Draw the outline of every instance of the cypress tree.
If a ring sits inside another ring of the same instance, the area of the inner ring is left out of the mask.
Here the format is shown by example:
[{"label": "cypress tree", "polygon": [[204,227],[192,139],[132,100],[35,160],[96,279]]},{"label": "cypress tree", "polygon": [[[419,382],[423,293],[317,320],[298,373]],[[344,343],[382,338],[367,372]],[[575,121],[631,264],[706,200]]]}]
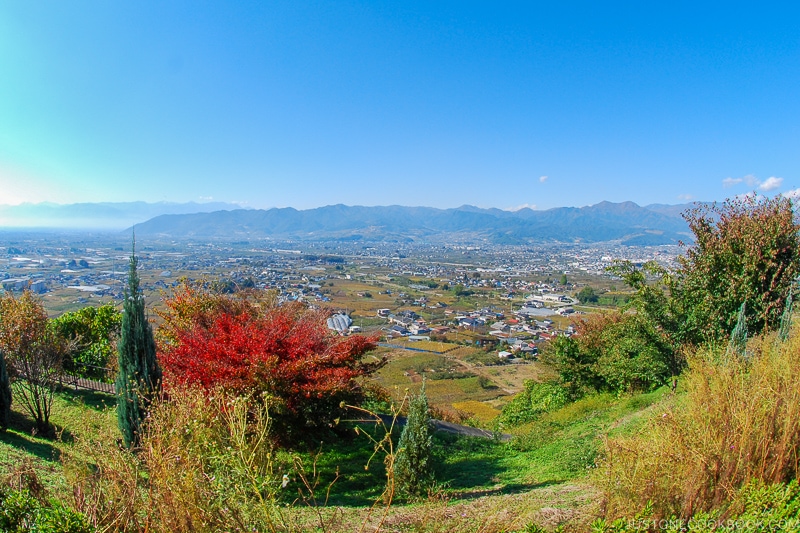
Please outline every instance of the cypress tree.
[{"label": "cypress tree", "polygon": [[128,283],[124,293],[124,302],[120,338],[118,346],[119,373],[116,379],[118,424],[126,446],[130,447],[138,445],[141,431],[149,406],[161,389],[161,371],[156,358],[156,347],[151,326],[146,318],[144,297],[139,288],[139,278],[137,272],[138,261],[135,255],[135,241],[134,243],[129,265]]},{"label": "cypress tree", "polygon": [[0,349],[0,429],[7,429],[10,419],[10,412],[12,400],[12,393],[9,374],[8,374],[4,352]]},{"label": "cypress tree", "polygon": [[400,491],[408,495],[415,496],[424,494],[433,483],[431,452],[432,444],[430,428],[431,422],[427,397],[425,391],[425,385],[424,380],[420,393],[411,399],[408,416],[399,441],[397,455],[394,465],[395,482]]},{"label": "cypress tree", "polygon": [[793,307],[793,297],[792,290],[790,290],[787,297],[783,313],[781,317],[778,337],[781,342],[787,341],[789,337],[791,327]]},{"label": "cypress tree", "polygon": [[738,316],[736,324],[732,332],[727,350],[729,355],[736,355],[742,358],[747,358],[746,348],[748,335],[746,321],[746,304],[742,303],[738,313]]}]

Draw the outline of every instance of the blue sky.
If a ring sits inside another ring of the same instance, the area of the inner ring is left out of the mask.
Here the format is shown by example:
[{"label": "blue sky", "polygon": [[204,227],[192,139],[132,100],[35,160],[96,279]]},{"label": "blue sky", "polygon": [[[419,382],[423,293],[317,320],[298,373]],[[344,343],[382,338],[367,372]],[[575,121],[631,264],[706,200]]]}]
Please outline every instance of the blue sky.
[{"label": "blue sky", "polygon": [[514,207],[526,205],[541,208],[629,200],[642,204],[721,199],[755,190],[769,194],[788,193],[800,187],[800,33],[797,29],[798,12],[785,3],[779,6],[654,2],[319,2],[138,2],[61,0],[0,2],[0,203],[104,201],[232,201],[255,207],[290,206],[303,209],[331,204]]}]

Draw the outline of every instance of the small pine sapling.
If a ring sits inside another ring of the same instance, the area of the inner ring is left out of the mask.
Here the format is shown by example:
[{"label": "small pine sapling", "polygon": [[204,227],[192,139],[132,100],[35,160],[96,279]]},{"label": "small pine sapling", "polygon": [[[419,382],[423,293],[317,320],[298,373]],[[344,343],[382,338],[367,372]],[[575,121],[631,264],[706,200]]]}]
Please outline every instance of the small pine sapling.
[{"label": "small pine sapling", "polygon": [[400,491],[410,496],[419,496],[425,494],[432,486],[434,480],[432,466],[432,443],[430,427],[431,422],[424,381],[420,393],[411,399],[408,416],[399,441],[397,455],[394,465],[395,482]]}]

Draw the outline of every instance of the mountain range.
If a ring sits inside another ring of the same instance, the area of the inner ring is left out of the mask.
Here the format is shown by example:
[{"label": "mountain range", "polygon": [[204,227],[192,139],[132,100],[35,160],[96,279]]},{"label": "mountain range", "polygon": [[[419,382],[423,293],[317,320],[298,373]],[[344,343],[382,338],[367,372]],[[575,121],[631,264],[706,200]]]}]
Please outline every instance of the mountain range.
[{"label": "mountain range", "polygon": [[25,204],[14,206],[0,206],[0,227],[59,228],[119,230],[135,225],[136,235],[180,239],[274,239],[289,240],[389,242],[444,242],[518,244],[542,242],[587,243],[612,241],[632,245],[674,244],[681,240],[691,240],[691,233],[680,214],[693,204],[672,205],[656,204],[642,207],[632,202],[603,202],[587,207],[564,207],[545,210],[522,209],[511,211],[466,205],[456,208],[443,209],[427,207],[383,206],[372,207],[336,205],[304,210],[291,208],[243,209],[238,205],[225,203],[111,202],[107,203],[47,204]]},{"label": "mountain range", "polygon": [[163,214],[135,226],[137,235],[200,239],[276,238],[274,239],[409,242],[464,242],[502,244],[522,244],[540,242],[588,243],[614,241],[631,245],[677,244],[681,240],[692,240],[687,224],[679,214],[691,205],[675,206],[657,205],[642,207],[632,202],[613,203],[603,202],[592,206],[578,208],[566,207],[543,210],[522,209],[515,211],[480,208],[468,205],[449,209],[423,207],[381,206],[373,207],[334,205],[312,209],[274,208],[265,210],[243,209],[190,214]]}]

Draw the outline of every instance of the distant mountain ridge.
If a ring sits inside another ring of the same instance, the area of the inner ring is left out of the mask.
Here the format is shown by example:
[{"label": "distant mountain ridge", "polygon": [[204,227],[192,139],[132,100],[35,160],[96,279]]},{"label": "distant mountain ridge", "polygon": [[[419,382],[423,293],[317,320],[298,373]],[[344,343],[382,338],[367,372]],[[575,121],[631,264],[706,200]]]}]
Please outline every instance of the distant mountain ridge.
[{"label": "distant mountain ridge", "polygon": [[465,242],[503,244],[521,244],[541,242],[582,242],[587,243],[611,241],[639,245],[675,244],[682,240],[691,240],[691,234],[680,213],[695,204],[643,207],[631,202],[602,202],[595,205],[579,208],[565,207],[539,211],[526,208],[515,211],[506,211],[494,208],[487,209],[466,205],[457,208],[443,209],[427,207],[381,206],[374,207],[335,205],[305,210],[290,208],[275,208],[264,210],[230,210],[189,214],[163,214],[136,226],[137,235],[192,239],[268,238],[319,241],[323,240],[409,242]]}]

